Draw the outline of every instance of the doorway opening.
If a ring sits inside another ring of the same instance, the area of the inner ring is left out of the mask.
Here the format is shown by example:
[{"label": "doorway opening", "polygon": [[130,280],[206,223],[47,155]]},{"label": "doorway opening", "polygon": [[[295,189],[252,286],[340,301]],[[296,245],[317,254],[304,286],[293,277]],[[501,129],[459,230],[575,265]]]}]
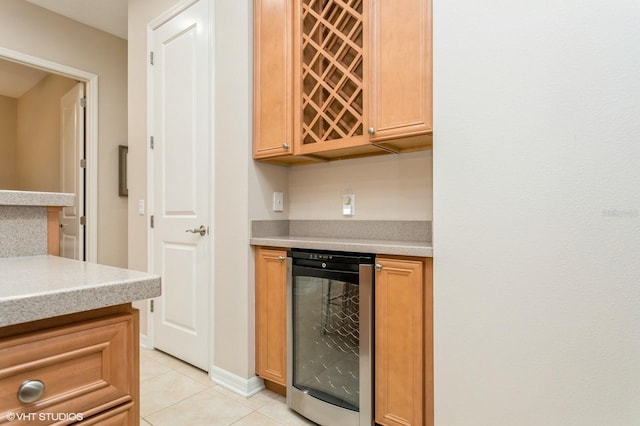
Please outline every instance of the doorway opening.
[{"label": "doorway opening", "polygon": [[[98,76],[95,74],[5,48],[0,47],[0,61],[6,61],[26,67],[35,72],[39,71],[54,77],[63,77],[81,83],[85,92],[84,99],[84,152],[82,156],[84,168],[78,165],[76,172],[78,180],[83,179],[86,183],[81,194],[76,194],[79,198],[84,198],[83,205],[84,209],[83,213],[84,231],[86,243],[80,257],[87,261],[97,263],[97,231],[98,227],[97,200],[97,185],[98,121]],[[60,116],[56,116],[55,120],[60,120]]]}]

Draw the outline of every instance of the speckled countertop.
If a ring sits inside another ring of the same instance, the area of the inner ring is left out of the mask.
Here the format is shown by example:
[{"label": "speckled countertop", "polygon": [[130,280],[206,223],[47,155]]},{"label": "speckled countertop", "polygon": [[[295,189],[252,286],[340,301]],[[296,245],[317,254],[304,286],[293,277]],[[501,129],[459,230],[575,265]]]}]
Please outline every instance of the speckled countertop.
[{"label": "speckled countertop", "polygon": [[28,191],[22,191],[0,190],[0,205],[29,206],[73,206],[75,203],[75,194],[69,193],[38,192]]},{"label": "speckled countertop", "polygon": [[433,246],[431,242],[431,221],[405,221],[371,220],[355,221],[337,220],[264,220],[262,221],[252,221],[250,244],[256,246],[344,251],[405,256],[428,257],[433,257]]},{"label": "speckled countertop", "polygon": [[42,255],[4,258],[0,259],[0,327],[68,314],[106,307],[159,296],[161,291],[159,276],[151,274],[78,261],[59,257]]},{"label": "speckled countertop", "polygon": [[274,236],[270,237],[251,238],[250,243],[256,246],[266,246],[288,248],[294,248],[343,251],[393,255],[425,257],[433,257],[433,249],[431,244],[427,242],[422,242],[364,239],[328,237],[280,236]]}]

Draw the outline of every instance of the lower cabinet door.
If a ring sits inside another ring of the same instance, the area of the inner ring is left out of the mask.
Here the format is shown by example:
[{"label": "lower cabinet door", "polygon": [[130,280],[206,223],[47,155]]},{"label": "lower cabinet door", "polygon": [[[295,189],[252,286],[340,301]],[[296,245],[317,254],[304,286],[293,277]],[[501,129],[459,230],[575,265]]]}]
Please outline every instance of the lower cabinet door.
[{"label": "lower cabinet door", "polygon": [[255,263],[256,275],[256,371],[260,377],[286,387],[286,270],[286,250],[257,247],[256,252]]},{"label": "lower cabinet door", "polygon": [[385,426],[408,425],[421,426],[425,424],[424,402],[425,382],[424,339],[425,333],[423,272],[424,262],[418,261],[380,257],[376,257],[377,268],[375,290],[375,422]]}]

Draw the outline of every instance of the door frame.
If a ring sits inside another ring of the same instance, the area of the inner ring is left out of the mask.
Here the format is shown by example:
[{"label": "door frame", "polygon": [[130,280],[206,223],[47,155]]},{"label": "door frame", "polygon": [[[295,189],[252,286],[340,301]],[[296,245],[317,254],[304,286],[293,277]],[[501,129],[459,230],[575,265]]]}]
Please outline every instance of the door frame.
[{"label": "door frame", "polygon": [[19,63],[51,73],[74,79],[84,83],[86,103],[85,112],[85,136],[86,144],[85,157],[87,161],[85,189],[85,198],[86,208],[84,214],[87,218],[85,229],[85,237],[86,261],[97,264],[97,241],[98,219],[97,209],[98,189],[98,75],[82,70],[6,48],[0,46],[0,58]]},{"label": "door frame", "polygon": [[[208,3],[209,46],[210,57],[208,62],[210,87],[208,96],[209,112],[209,143],[210,141],[208,183],[209,191],[209,229],[208,248],[209,252],[208,307],[208,374],[210,378],[214,365],[214,353],[212,349],[214,340],[214,320],[215,242],[216,230],[214,226],[215,220],[215,188],[214,183],[215,173],[214,169],[215,161],[215,121],[214,105],[215,81],[214,77],[215,69],[214,65],[215,27],[215,3],[210,0],[182,0],[147,24],[147,58],[150,58],[153,47],[153,32],[158,28],[197,2],[203,1]],[[154,121],[153,117],[154,109],[154,92],[153,69],[147,61],[147,93],[146,106],[147,110],[146,137],[147,173],[147,193],[148,213],[149,217],[154,214],[154,154],[149,142],[153,135]],[[147,237],[147,271],[152,272],[154,264],[153,232],[148,221],[147,224],[148,228]],[[154,313],[148,309],[147,324],[147,337],[148,347],[154,348]]]}]

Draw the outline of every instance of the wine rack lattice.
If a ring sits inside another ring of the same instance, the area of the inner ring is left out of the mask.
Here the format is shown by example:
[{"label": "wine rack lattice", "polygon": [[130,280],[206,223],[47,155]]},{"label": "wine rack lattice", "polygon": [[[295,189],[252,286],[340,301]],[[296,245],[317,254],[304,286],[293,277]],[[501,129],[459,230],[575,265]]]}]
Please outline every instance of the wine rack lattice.
[{"label": "wine rack lattice", "polygon": [[302,144],[311,144],[329,140],[358,136],[363,134],[363,11],[362,0],[302,0]]}]

